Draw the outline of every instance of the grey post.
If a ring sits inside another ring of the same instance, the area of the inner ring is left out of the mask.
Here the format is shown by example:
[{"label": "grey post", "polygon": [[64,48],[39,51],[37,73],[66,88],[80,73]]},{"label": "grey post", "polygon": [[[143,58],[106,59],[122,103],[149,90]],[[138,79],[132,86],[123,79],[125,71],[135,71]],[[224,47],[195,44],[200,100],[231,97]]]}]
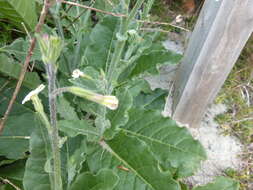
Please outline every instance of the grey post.
[{"label": "grey post", "polygon": [[203,117],[208,106],[214,99],[225,81],[233,66],[237,60],[242,50],[253,31],[253,0],[206,0],[203,7],[192,35],[188,46],[181,64],[177,72],[175,80],[175,88],[173,96],[172,114],[172,118],[184,124],[189,124],[190,127],[198,127],[202,118]]}]

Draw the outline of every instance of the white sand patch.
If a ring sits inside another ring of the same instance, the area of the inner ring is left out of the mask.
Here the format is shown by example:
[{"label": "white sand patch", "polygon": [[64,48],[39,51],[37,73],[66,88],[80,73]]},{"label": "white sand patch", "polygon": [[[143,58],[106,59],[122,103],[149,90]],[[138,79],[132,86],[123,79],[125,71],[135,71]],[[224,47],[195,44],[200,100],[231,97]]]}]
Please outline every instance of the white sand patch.
[{"label": "white sand patch", "polygon": [[214,120],[215,116],[223,113],[226,111],[226,107],[221,104],[217,105],[212,105],[208,110],[205,117],[202,122],[200,128],[189,128],[190,131],[195,138],[199,140],[204,147],[206,151],[208,159],[202,163],[199,171],[193,176],[186,179],[187,182],[193,185],[202,185],[208,183],[213,180],[217,176],[224,175],[224,171],[228,168],[231,168],[239,171],[242,166],[242,161],[238,155],[242,153],[242,145],[236,137],[230,136],[224,136],[221,129],[218,124]]}]

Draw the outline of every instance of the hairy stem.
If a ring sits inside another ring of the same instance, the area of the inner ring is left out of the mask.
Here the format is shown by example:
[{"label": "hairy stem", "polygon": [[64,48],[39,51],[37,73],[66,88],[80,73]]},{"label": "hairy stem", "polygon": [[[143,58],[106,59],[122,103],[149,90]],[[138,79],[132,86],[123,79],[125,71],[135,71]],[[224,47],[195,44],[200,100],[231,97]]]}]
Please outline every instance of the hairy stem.
[{"label": "hairy stem", "polygon": [[108,80],[107,93],[110,94],[111,94],[113,90],[113,84],[112,84],[114,76],[116,75],[115,70],[121,57],[125,44],[125,40],[121,40],[123,41],[118,41],[116,45],[116,51],[113,56],[112,60],[109,66],[108,73],[108,77],[107,82]]},{"label": "hairy stem", "polygon": [[109,66],[108,72],[108,76],[107,81],[108,79],[107,93],[112,93],[113,89],[113,80],[116,79],[117,81],[117,72],[115,72],[116,69],[120,61],[122,53],[124,49],[127,38],[127,31],[131,20],[133,20],[142,4],[145,1],[143,0],[138,0],[133,8],[130,13],[128,17],[121,17],[120,29],[118,34],[118,38],[116,44],[115,51],[112,58],[111,62]]},{"label": "hairy stem", "polygon": [[48,63],[44,65],[46,65],[46,69],[48,78],[48,87],[49,99],[50,117],[50,121],[52,129],[52,133],[50,135],[49,133],[51,143],[53,159],[53,167],[54,185],[54,190],[62,190],[61,168],[61,161],[59,143],[59,138],[57,126],[57,119],[56,100],[56,95],[53,93],[56,89],[56,70],[54,64]]}]

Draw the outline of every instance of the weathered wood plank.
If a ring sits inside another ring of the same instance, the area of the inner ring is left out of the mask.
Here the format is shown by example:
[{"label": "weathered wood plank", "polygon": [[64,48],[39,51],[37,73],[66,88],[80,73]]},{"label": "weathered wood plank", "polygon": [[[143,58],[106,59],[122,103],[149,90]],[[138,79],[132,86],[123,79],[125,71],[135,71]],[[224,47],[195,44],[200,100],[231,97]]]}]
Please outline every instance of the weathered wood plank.
[{"label": "weathered wood plank", "polygon": [[253,0],[206,0],[201,12],[188,46],[183,60],[176,75],[175,84],[175,90],[173,96],[173,104],[172,108],[173,118],[181,123],[188,124],[192,127],[198,127],[207,107],[214,99],[227,77],[251,34],[253,30]]}]

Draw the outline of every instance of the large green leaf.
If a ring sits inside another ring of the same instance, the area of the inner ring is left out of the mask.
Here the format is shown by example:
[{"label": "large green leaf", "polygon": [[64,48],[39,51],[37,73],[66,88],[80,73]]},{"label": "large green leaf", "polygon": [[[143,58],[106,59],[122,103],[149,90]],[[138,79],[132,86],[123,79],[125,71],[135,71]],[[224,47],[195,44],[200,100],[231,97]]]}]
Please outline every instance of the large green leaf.
[{"label": "large green leaf", "polygon": [[37,21],[36,9],[35,4],[35,0],[0,0],[0,16],[10,20],[13,24],[18,26],[22,29],[24,30],[24,29],[21,24],[21,22],[25,22],[24,23],[28,29],[34,29]]},{"label": "large green leaf", "polygon": [[108,111],[107,118],[109,118],[109,119],[111,123],[111,128],[107,129],[104,135],[106,139],[107,138],[112,138],[115,133],[117,128],[126,124],[128,120],[128,112],[132,105],[133,101],[133,99],[131,95],[127,89],[122,89],[118,91],[117,92],[116,97],[118,97],[119,101],[119,108],[118,106],[117,110],[112,110]]},{"label": "large green leaf", "polygon": [[8,180],[17,187],[21,189],[23,189],[22,181],[23,179],[25,163],[26,160],[18,160],[13,163],[4,165],[0,167],[0,190],[17,190],[17,188],[13,188],[11,185],[7,184],[4,186],[1,182],[2,179],[6,179]]},{"label": "large green leaf", "polygon": [[86,148],[86,139],[84,136],[78,135],[77,137],[73,138],[68,138],[66,143],[65,144],[64,148],[61,149],[63,154],[64,150],[65,147],[66,164],[62,163],[68,167],[64,167],[67,173],[67,180],[68,187],[69,187],[76,175],[79,174],[82,168],[82,165],[86,159],[86,155],[84,152],[84,151]]},{"label": "large green leaf", "polygon": [[153,45],[144,51],[137,57],[135,61],[127,66],[120,75],[118,82],[122,82],[129,78],[145,73],[154,74],[158,74],[158,69],[160,65],[165,64],[175,64],[179,63],[179,62],[182,57],[182,55],[173,52],[165,49],[162,45],[163,44],[158,44],[154,43]]},{"label": "large green leaf", "polygon": [[[120,181],[114,190],[121,190],[128,189],[137,190],[143,189],[162,190],[180,190],[179,185],[172,177],[169,171],[165,172],[161,171],[159,167],[158,160],[156,160],[154,156],[147,145],[147,144],[135,137],[130,136],[120,131],[112,140],[105,142],[101,142],[102,147],[103,147],[109,152],[105,153],[102,153],[101,150],[93,150],[88,157],[88,161],[89,165],[92,171],[96,171],[100,167],[112,168],[120,177]],[[122,166],[128,168],[126,172],[124,170]]]},{"label": "large green leaf", "polygon": [[182,57],[183,56],[167,50],[160,44],[154,44],[153,46],[145,51],[144,51],[143,55],[139,57],[139,59],[133,64],[129,70],[131,70],[131,75],[132,77],[140,74],[146,72],[152,73],[156,73],[158,72],[157,69],[159,65],[164,64],[175,64],[179,63],[179,62]]},{"label": "large green leaf", "polygon": [[60,115],[63,118],[67,120],[78,120],[78,117],[75,111],[75,110],[70,104],[66,98],[63,97],[65,96],[60,96],[57,100],[57,111]]},{"label": "large green leaf", "polygon": [[[136,40],[135,37],[131,37],[131,34],[128,39],[129,41],[130,39],[129,45],[126,47],[128,48],[123,60],[121,64],[119,64],[117,69],[119,73],[119,75],[118,82],[122,82],[129,78],[134,69],[138,64],[138,60],[144,55],[150,54],[151,50],[156,50],[152,47],[157,43],[154,43],[155,38],[157,37],[156,33],[151,34],[149,33],[147,34],[143,33],[138,37],[142,36],[140,40]],[[161,46],[159,46],[159,51],[164,51],[164,48]],[[145,72],[145,70],[142,71]],[[128,53],[131,52],[130,54]]]},{"label": "large green leaf", "polygon": [[134,100],[134,106],[137,107],[141,107],[147,109],[159,110],[163,110],[165,103],[166,98],[168,94],[168,92],[164,90],[160,89],[156,89],[156,90],[148,92],[141,92]]},{"label": "large green leaf", "polygon": [[[152,188],[148,185],[144,183],[143,182],[143,181],[127,168],[119,164],[118,167],[119,168],[114,169],[117,170],[117,174],[120,178],[120,180],[115,190],[130,190],[128,189],[135,190],[152,190]],[[127,171],[128,170],[130,171]]]},{"label": "large green leaf", "polygon": [[104,68],[106,64],[109,57],[110,57],[111,47],[112,42],[115,35],[115,32],[114,32],[117,27],[118,20],[116,17],[108,16],[107,16],[99,23],[95,26],[90,35],[91,43],[88,47],[85,54],[87,61],[87,63],[91,66],[93,66],[98,69]]},{"label": "large green leaf", "polygon": [[[13,78],[18,79],[22,68],[23,67],[19,64],[14,62],[14,60],[3,54],[0,54],[0,72]],[[29,88],[32,89],[36,88],[41,82],[37,73],[33,72],[27,72],[23,82],[24,85]]]},{"label": "large green leaf", "polygon": [[206,185],[202,186],[199,186],[192,189],[194,190],[239,190],[239,183],[236,181],[230,178],[226,177],[225,177],[221,176],[223,177],[218,177],[212,182]]},{"label": "large green leaf", "polygon": [[178,127],[176,123],[169,118],[165,118],[161,115],[160,111],[146,110],[137,108],[133,109],[129,112],[129,119],[127,124],[121,128],[127,133],[137,137],[146,142],[150,146],[151,150],[164,168],[165,170],[170,169],[170,171],[174,173],[175,177],[183,177],[192,175],[198,168],[200,164],[200,162],[206,158],[205,152],[203,148],[199,142],[192,137],[186,128]]},{"label": "large green leaf", "polygon": [[89,150],[87,159],[89,167],[89,168],[92,172],[96,172],[100,170],[100,168],[109,168],[113,169],[115,173],[119,176],[119,182],[115,188],[114,190],[151,190],[147,184],[143,183],[143,181],[125,165],[118,160],[111,154],[110,153],[105,151],[100,147],[92,145],[91,144],[92,147],[87,146]]},{"label": "large green leaf", "polygon": [[98,140],[98,138],[100,135],[98,129],[94,127],[86,120],[62,120],[58,122],[59,129],[64,132],[70,137],[74,137],[80,134],[83,135],[87,136],[89,140]]},{"label": "large green leaf", "polygon": [[82,189],[89,190],[113,190],[118,181],[118,177],[113,171],[106,169],[102,169],[104,170],[100,170],[97,175],[92,175],[92,173],[88,172],[80,174],[75,181],[71,187],[70,190],[84,190]]},{"label": "large green leaf", "polygon": [[[107,154],[98,150],[92,151],[88,157],[88,161],[91,171],[96,171],[100,168],[106,167],[115,168],[122,165],[128,168],[131,172],[120,172],[120,174],[116,168],[117,173],[120,177],[120,182],[116,189],[122,190],[126,187],[138,187],[140,189],[161,189],[162,186],[150,183],[149,185],[149,181],[154,181],[153,177],[155,176],[161,178],[166,183],[163,177],[164,174],[168,180],[173,178],[189,176],[198,169],[200,162],[206,158],[204,150],[200,143],[192,138],[192,137],[186,128],[178,127],[175,122],[168,118],[164,118],[159,111],[145,110],[140,108],[130,109],[128,122],[120,129],[131,136],[126,135],[120,131],[113,139],[107,142],[109,146],[109,151],[113,156],[121,162],[118,162]],[[154,167],[151,170],[148,166]],[[172,181],[166,182],[174,184]],[[146,168],[145,162],[148,165]],[[159,174],[160,171],[163,174]],[[172,190],[175,187],[171,187]]]},{"label": "large green leaf", "polygon": [[[30,44],[29,40],[28,39],[26,40],[22,38],[18,38],[10,44],[0,48],[0,52],[4,52],[9,54],[15,56],[15,58],[19,60],[20,62],[24,63],[25,61]],[[41,54],[39,49],[38,46],[35,46],[35,50],[34,48],[32,56],[31,59],[31,61],[37,60],[41,60]]]},{"label": "large green leaf", "polygon": [[149,83],[144,79],[142,78],[137,78],[139,79],[135,79],[128,81],[127,86],[129,86],[129,91],[133,97],[134,98],[136,98],[139,94],[140,96],[141,92],[146,93],[150,93],[151,90],[150,87]]},{"label": "large green leaf", "polygon": [[45,165],[47,161],[47,156],[49,156],[50,147],[49,142],[49,140],[46,129],[43,125],[39,119],[35,120],[37,121],[35,129],[31,136],[30,143],[30,153],[31,153],[26,163],[26,167],[24,175],[23,184],[25,190],[50,190],[51,188],[50,182],[50,178],[49,174],[45,171]]},{"label": "large green leaf", "polygon": [[[25,87],[21,88],[16,100],[14,103],[12,110],[10,114],[12,116],[17,115],[21,115],[25,113],[33,113],[32,107],[32,103],[24,104],[25,105],[21,104],[21,103],[23,99],[28,93],[29,92]],[[2,115],[3,116],[7,108],[14,91],[16,85],[16,81],[14,81],[10,82],[10,85],[5,86],[0,84],[2,87],[0,95],[0,100],[1,104],[0,109],[0,115]]]},{"label": "large green leaf", "polygon": [[179,190],[179,184],[175,181],[174,181],[170,172],[163,172],[159,167],[158,162],[150,151],[148,146],[137,138],[135,137],[129,136],[121,132],[115,138],[107,142],[113,152],[111,153],[123,163],[130,168],[131,171],[135,173],[138,177],[152,189],[157,190],[168,190],[166,189],[175,190]]},{"label": "large green leaf", "polygon": [[[94,6],[94,7],[99,9],[108,11],[113,12],[114,12],[113,9],[120,4],[119,1],[120,0],[112,0],[108,1],[95,1]],[[99,18],[99,19],[104,17],[105,15],[106,14],[102,14],[98,12],[96,14]]]},{"label": "large green leaf", "polygon": [[25,161],[27,160],[18,160],[14,162],[15,163],[5,165],[0,167],[0,177],[22,181],[23,179],[23,177],[25,169]]},{"label": "large green leaf", "polygon": [[18,116],[10,116],[8,119],[4,129],[3,133],[0,137],[0,155],[6,156],[7,158],[12,159],[20,159],[26,157],[26,152],[28,151],[29,147],[29,140],[31,133],[36,125],[34,119],[34,114],[30,113],[26,113]]}]

